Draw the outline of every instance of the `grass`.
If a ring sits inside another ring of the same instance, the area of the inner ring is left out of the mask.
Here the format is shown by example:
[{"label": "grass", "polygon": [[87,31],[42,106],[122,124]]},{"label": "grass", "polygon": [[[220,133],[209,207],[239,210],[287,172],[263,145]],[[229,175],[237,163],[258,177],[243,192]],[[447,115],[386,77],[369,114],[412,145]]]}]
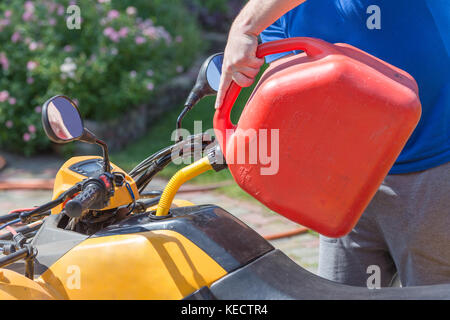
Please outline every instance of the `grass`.
[{"label": "grass", "polygon": [[[182,105],[184,101],[180,101],[180,107],[172,109],[155,121],[145,136],[134,142],[129,145],[121,151],[111,154],[111,160],[125,170],[129,171],[144,159],[160,149],[172,144],[171,137],[172,132],[175,128],[176,120],[182,109]],[[193,134],[194,130],[194,121],[201,121],[203,131],[213,128],[214,105],[215,97],[210,96],[203,99],[189,112],[183,120],[183,127]],[[265,65],[256,79],[255,83],[251,87],[243,89],[236,102],[231,114],[231,118],[234,124],[238,121],[240,115],[260,76],[267,66]],[[228,169],[217,172],[209,171],[195,178],[191,182],[198,184],[204,184],[225,181],[233,179]],[[218,190],[231,196],[249,200],[255,200],[243,191],[235,184]],[[178,170],[182,167],[171,164],[159,174],[160,177],[169,178]]]}]

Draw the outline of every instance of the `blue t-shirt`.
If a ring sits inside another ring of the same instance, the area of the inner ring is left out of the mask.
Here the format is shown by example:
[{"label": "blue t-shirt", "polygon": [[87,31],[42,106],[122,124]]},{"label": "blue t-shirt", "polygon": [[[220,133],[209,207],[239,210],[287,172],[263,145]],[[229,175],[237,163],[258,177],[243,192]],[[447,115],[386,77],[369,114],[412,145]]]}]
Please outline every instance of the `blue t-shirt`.
[{"label": "blue t-shirt", "polygon": [[[450,161],[450,0],[308,0],[283,16],[260,35],[263,42],[298,36],[320,38],[331,43],[344,42],[359,48],[411,74],[418,83],[422,110],[421,120],[390,171],[391,174],[421,171]],[[290,52],[266,57],[268,63]]]}]

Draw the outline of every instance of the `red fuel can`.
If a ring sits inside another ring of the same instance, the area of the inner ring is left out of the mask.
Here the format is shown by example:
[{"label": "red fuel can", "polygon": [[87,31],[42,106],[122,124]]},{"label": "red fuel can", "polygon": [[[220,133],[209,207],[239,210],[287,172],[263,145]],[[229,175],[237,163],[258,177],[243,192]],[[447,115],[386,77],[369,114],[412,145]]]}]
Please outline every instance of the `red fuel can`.
[{"label": "red fuel can", "polygon": [[265,71],[245,107],[236,126],[230,122],[230,113],[241,88],[234,83],[229,88],[222,106],[217,110],[214,119],[214,129],[233,177],[241,188],[274,211],[321,234],[332,237],[340,237],[351,231],[387,174],[420,119],[421,109],[417,84],[409,74],[348,44],[332,44],[315,38],[290,38],[260,45],[257,51],[259,57],[292,50],[301,50],[305,53],[276,61]]}]

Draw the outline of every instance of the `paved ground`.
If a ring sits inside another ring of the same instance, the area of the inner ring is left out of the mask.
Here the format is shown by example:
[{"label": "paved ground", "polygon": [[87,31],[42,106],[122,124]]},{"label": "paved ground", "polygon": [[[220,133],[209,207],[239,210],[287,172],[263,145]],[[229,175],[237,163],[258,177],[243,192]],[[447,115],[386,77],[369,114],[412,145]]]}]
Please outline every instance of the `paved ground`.
[{"label": "paved ground", "polygon": [[[231,198],[214,191],[182,192],[177,197],[199,204],[215,203],[230,212],[262,235],[270,235],[299,228],[298,225],[268,210],[261,205]],[[44,179],[53,178],[62,161],[53,157],[35,157],[31,160],[3,154],[8,162],[7,167],[0,172],[0,182],[7,180]],[[315,273],[317,269],[318,255],[318,237],[310,232],[299,235],[271,241],[273,245],[281,250],[303,267]],[[28,207],[41,204],[49,200],[51,196],[51,191],[34,190],[30,191],[22,190],[0,191],[0,214],[5,213],[18,207]],[[155,179],[149,187],[155,189],[161,189],[165,184],[165,180]]]}]

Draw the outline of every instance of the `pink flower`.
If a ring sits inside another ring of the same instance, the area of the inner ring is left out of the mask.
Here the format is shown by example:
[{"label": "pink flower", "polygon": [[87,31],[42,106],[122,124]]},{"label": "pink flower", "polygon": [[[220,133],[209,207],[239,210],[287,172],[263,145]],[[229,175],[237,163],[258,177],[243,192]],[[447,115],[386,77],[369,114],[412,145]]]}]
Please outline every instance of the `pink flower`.
[{"label": "pink flower", "polygon": [[146,75],[149,77],[152,77],[154,75],[154,71],[150,69],[146,71]]},{"label": "pink flower", "polygon": [[10,20],[8,19],[0,19],[0,27],[4,26],[8,26],[10,24]]},{"label": "pink flower", "polygon": [[28,127],[28,131],[31,133],[35,133],[36,131],[36,127],[33,125],[29,125]]},{"label": "pink flower", "polygon": [[175,42],[180,43],[183,41],[183,37],[179,35],[175,37]]},{"label": "pink flower", "polygon": [[6,18],[10,18],[12,15],[12,11],[10,10],[6,10],[4,14],[4,15]]},{"label": "pink flower", "polygon": [[104,29],[103,33],[104,35],[109,37],[111,34],[115,33],[115,31],[112,27],[108,27]]},{"label": "pink flower", "polygon": [[158,29],[156,27],[152,26],[147,26],[142,32],[144,35],[152,39],[159,39]]},{"label": "pink flower", "polygon": [[12,128],[13,126],[13,122],[11,120],[7,120],[9,121],[6,121],[5,126],[8,128]]},{"label": "pink flower", "polygon": [[32,1],[26,1],[24,5],[25,10],[28,11],[34,11],[34,5]]},{"label": "pink flower", "polygon": [[11,41],[14,43],[18,42],[21,38],[20,34],[17,30],[16,33],[15,31],[11,37]]},{"label": "pink flower", "polygon": [[137,74],[138,73],[134,70],[133,69],[130,73],[130,77],[133,78],[135,78]]},{"label": "pink flower", "polygon": [[22,17],[23,21],[27,22],[32,20],[33,18],[33,12],[27,11],[22,15]]},{"label": "pink flower", "polygon": [[29,133],[25,133],[23,136],[23,140],[26,142],[27,142],[31,139],[31,135]]},{"label": "pink flower", "polygon": [[26,80],[28,84],[30,84],[34,83],[34,78],[32,77],[27,77],[27,80]]},{"label": "pink flower", "polygon": [[122,27],[119,31],[118,33],[120,37],[126,37],[128,33],[129,29],[126,27]]},{"label": "pink flower", "polygon": [[28,61],[27,65],[27,69],[30,71],[34,70],[38,65],[38,63],[34,61]]},{"label": "pink flower", "polygon": [[111,34],[110,33],[109,38],[110,40],[117,43],[119,40],[120,39],[120,35],[116,32],[115,32]]},{"label": "pink flower", "polygon": [[9,62],[7,58],[5,53],[3,52],[1,52],[0,55],[0,64],[4,70],[8,70],[9,68]]},{"label": "pink flower", "polygon": [[65,45],[67,46],[64,46],[63,50],[66,52],[71,52],[72,51],[72,47],[69,45]]},{"label": "pink flower", "polygon": [[61,16],[63,15],[65,11],[64,6],[60,5],[59,5],[57,9],[57,13],[60,17]]},{"label": "pink flower", "polygon": [[57,4],[53,2],[47,2],[46,5],[48,9],[49,13],[53,13],[55,10],[57,6]]},{"label": "pink flower", "polygon": [[108,27],[104,30],[103,34],[108,37],[111,41],[116,42],[118,42],[120,38],[120,36],[119,32],[116,32],[112,27]]},{"label": "pink flower", "polygon": [[137,36],[135,39],[136,44],[138,44],[138,45],[142,44],[146,42],[146,39],[145,38],[141,36]]},{"label": "pink flower", "polygon": [[42,109],[41,106],[36,106],[34,109],[35,112],[37,113],[41,113]]},{"label": "pink flower", "polygon": [[179,66],[176,67],[176,71],[179,73],[183,72],[184,68],[183,67],[179,65]]},{"label": "pink flower", "polygon": [[147,89],[147,90],[151,91],[154,90],[154,84],[151,82],[149,82],[146,87]]},{"label": "pink flower", "polygon": [[10,97],[8,100],[9,104],[11,105],[15,105],[16,103],[16,99],[14,97]]},{"label": "pink flower", "polygon": [[150,19],[145,19],[143,22],[139,17],[137,20],[138,24],[139,22],[138,26],[140,29],[144,29],[150,26],[153,26],[154,24],[152,20]]},{"label": "pink flower", "polygon": [[126,12],[128,15],[135,15],[137,12],[136,8],[132,6],[128,6],[130,7],[127,7]]},{"label": "pink flower", "polygon": [[33,41],[33,43],[32,41],[29,45],[29,50],[32,51],[36,50],[38,48],[38,44],[37,43]]},{"label": "pink flower", "polygon": [[115,19],[119,17],[119,12],[117,10],[113,9],[114,10],[110,10],[107,15],[107,17],[111,20]]},{"label": "pink flower", "polygon": [[9,92],[5,90],[1,91],[0,92],[0,102],[5,102],[9,97]]},{"label": "pink flower", "polygon": [[56,19],[54,18],[49,18],[48,23],[50,26],[55,26],[56,24]]}]

